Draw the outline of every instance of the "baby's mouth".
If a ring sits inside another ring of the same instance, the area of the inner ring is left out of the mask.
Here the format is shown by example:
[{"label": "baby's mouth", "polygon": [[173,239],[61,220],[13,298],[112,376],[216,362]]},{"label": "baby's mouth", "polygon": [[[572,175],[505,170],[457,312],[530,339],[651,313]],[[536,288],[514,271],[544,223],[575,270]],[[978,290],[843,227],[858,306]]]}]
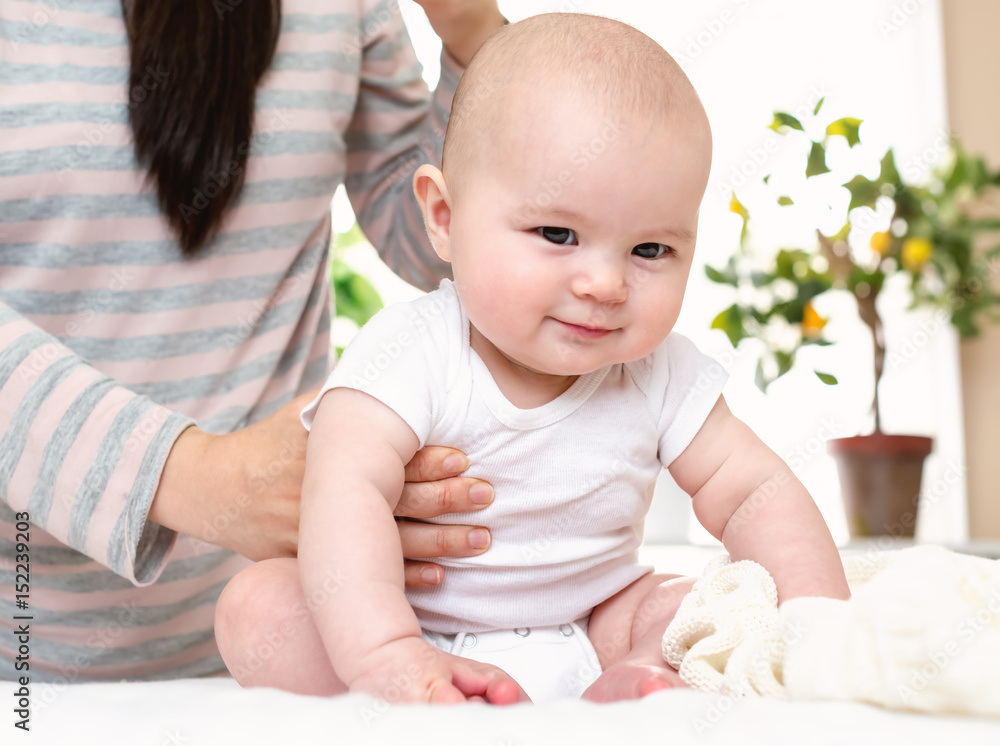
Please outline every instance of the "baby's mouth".
[{"label": "baby's mouth", "polygon": [[614,329],[575,324],[566,321],[556,320],[572,333],[578,336],[590,339],[596,339],[601,338],[611,333]]}]

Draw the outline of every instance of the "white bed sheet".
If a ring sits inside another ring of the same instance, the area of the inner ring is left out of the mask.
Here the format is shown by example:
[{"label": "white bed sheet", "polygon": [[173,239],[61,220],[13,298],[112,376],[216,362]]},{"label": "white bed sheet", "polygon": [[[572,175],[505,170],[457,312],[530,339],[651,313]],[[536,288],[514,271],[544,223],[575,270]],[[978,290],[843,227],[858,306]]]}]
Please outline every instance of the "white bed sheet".
[{"label": "white bed sheet", "polygon": [[[249,746],[285,744],[357,744],[533,746],[604,744],[662,744],[672,746],[738,744],[745,746],[815,746],[831,744],[904,744],[908,746],[940,746],[944,744],[980,744],[992,746],[1000,742],[1000,721],[906,714],[853,703],[793,703],[769,699],[731,699],[688,689],[661,692],[637,702],[598,705],[573,700],[545,706],[521,705],[503,708],[474,705],[439,707],[409,705],[380,709],[376,700],[357,694],[327,699],[295,695],[272,689],[241,689],[229,679],[205,679],[133,684],[80,684],[69,687],[51,704],[32,714],[30,735],[16,732],[9,722],[0,730],[0,742],[84,746],[159,746],[216,744]],[[11,684],[0,684],[0,697],[10,703]]]}]

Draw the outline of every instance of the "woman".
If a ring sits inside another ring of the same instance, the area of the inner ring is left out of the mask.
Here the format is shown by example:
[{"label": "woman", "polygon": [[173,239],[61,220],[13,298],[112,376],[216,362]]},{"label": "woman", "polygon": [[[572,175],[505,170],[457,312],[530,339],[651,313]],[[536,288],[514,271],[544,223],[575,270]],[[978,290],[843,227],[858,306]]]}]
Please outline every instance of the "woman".
[{"label": "woman", "polygon": [[[408,281],[430,289],[445,272],[427,243],[409,181],[419,163],[438,161],[450,100],[462,68],[482,42],[504,22],[494,0],[423,0],[421,4],[443,44],[441,84],[429,96],[394,0],[243,2],[239,0],[131,0],[55,6],[23,18],[22,4],[0,1],[1,38],[10,40],[0,90],[0,370],[0,518],[4,625],[16,614],[31,614],[30,660],[24,661],[10,635],[0,641],[0,677],[12,679],[29,671],[31,682],[193,676],[222,671],[211,629],[215,600],[228,579],[251,559],[294,555],[306,434],[296,415],[328,370],[328,279],[325,271],[330,232],[329,204],[337,185],[345,183],[362,227],[390,265]],[[462,454],[435,448],[412,462],[404,516],[419,517],[474,508],[474,479],[449,479],[467,465]],[[400,530],[408,556],[465,555],[485,550],[489,535],[467,526],[448,532],[411,522]],[[441,568],[423,563],[407,568],[408,583],[441,582]]]}]

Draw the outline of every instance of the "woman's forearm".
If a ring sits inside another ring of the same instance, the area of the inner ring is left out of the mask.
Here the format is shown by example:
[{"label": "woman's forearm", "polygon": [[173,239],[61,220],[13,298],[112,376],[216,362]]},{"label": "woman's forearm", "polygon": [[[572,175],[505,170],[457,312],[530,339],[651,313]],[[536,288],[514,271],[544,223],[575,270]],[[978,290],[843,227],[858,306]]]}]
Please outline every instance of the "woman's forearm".
[{"label": "woman's forearm", "polygon": [[315,394],[311,392],[292,400],[264,419],[238,431],[222,435],[209,434],[196,427],[189,427],[177,438],[167,458],[149,511],[149,520],[206,542],[233,550],[253,560],[295,556],[299,521],[299,503],[305,464],[307,433],[299,420],[299,412]]},{"label": "woman's forearm", "polygon": [[204,489],[209,495],[213,493],[213,473],[218,474],[218,463],[214,470],[203,469],[203,457],[210,449],[210,443],[214,437],[194,425],[184,430],[174,443],[162,470],[161,477],[149,510],[148,519],[167,528],[199,538],[205,530],[198,525],[198,517],[193,509],[199,502],[192,497]]},{"label": "woman's forearm", "polygon": [[505,24],[506,20],[500,11],[495,0],[478,0],[474,2],[455,2],[451,0],[416,0],[424,9],[435,33],[441,38],[444,47],[455,60],[464,67],[468,66],[474,54],[484,42]]}]

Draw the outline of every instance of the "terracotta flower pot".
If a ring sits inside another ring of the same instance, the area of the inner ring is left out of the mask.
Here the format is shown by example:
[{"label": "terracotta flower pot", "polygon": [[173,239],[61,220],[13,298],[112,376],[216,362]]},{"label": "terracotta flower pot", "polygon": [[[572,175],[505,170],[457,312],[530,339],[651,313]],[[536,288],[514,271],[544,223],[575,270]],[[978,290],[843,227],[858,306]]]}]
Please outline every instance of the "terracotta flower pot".
[{"label": "terracotta flower pot", "polygon": [[890,435],[877,431],[871,435],[829,440],[828,448],[837,463],[851,537],[883,536],[913,537],[917,518],[917,509],[924,458],[931,452],[932,440],[923,436]]}]

